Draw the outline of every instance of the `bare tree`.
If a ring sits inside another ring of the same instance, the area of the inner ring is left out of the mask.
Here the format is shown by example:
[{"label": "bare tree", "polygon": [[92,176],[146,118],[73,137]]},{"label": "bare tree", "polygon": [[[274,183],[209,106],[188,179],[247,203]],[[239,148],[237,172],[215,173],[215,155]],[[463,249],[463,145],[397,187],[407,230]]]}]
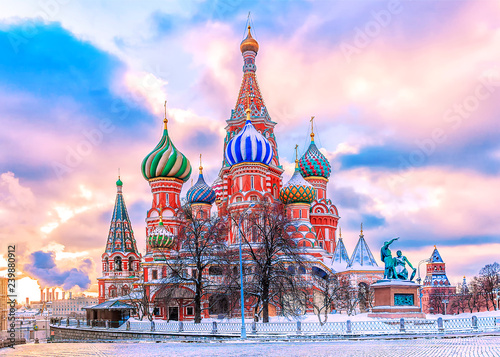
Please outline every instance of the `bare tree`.
[{"label": "bare tree", "polygon": [[240,231],[244,248],[244,258],[247,268],[244,272],[245,278],[245,292],[254,298],[254,310],[256,320],[262,312],[262,319],[265,323],[269,322],[269,308],[271,303],[285,315],[296,315],[304,311],[295,306],[305,300],[303,292],[305,285],[302,274],[295,273],[306,269],[305,265],[296,244],[285,230],[291,223],[282,205],[262,202],[255,206],[243,221],[242,227],[238,227],[242,212],[234,212],[231,216],[232,224]]},{"label": "bare tree", "polygon": [[215,292],[219,292],[222,286],[222,279],[224,268],[224,252],[227,248],[225,239],[227,231],[225,221],[221,218],[207,216],[202,210],[186,203],[178,215],[186,223],[182,226],[178,237],[178,251],[172,253],[165,261],[169,271],[168,283],[171,289],[180,292],[184,287],[194,292],[193,300],[181,299],[194,306],[194,323],[201,323],[201,316],[204,309],[203,302],[208,300],[209,296]]},{"label": "bare tree", "polygon": [[355,315],[356,311],[359,301],[359,292],[357,288],[352,283],[348,276],[340,276],[338,279],[338,285],[337,294],[335,300],[336,305],[340,310],[344,310],[349,315]]},{"label": "bare tree", "polygon": [[310,289],[311,293],[308,301],[314,312],[317,315],[320,325],[324,325],[328,321],[328,316],[338,296],[340,287],[337,276],[333,274],[328,274],[322,278],[319,275],[313,274],[311,283],[312,285]]},{"label": "bare tree", "polygon": [[496,263],[486,265],[480,270],[479,275],[482,291],[484,295],[487,310],[489,311],[489,302],[491,305],[495,310],[498,310],[498,307],[495,303],[495,297],[494,293],[495,289],[500,288],[500,264]]}]

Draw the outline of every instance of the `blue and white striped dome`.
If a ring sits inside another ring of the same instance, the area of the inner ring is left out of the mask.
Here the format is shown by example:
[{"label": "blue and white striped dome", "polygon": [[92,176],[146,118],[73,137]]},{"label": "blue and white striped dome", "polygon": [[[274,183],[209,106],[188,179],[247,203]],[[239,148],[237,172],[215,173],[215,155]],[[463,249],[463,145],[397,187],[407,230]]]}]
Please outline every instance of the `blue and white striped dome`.
[{"label": "blue and white striped dome", "polygon": [[247,120],[242,130],[235,136],[231,139],[227,145],[225,155],[227,163],[231,166],[244,162],[257,162],[269,165],[273,157],[273,150],[271,145],[267,139],[255,129],[250,120]]},{"label": "blue and white striped dome", "polygon": [[203,178],[203,174],[200,172],[198,180],[195,185],[190,188],[186,194],[186,198],[189,203],[196,203],[213,204],[216,198],[215,191],[211,187],[207,185]]}]

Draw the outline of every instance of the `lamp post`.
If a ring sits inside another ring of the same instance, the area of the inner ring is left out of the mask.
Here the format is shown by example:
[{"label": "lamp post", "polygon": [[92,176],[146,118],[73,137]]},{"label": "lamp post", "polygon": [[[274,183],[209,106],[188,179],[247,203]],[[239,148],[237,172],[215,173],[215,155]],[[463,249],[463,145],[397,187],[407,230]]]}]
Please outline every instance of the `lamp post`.
[{"label": "lamp post", "polygon": [[420,307],[421,313],[423,308],[422,303],[422,299],[423,295],[421,282],[420,271],[420,265],[425,262],[430,262],[430,258],[422,260],[421,260],[418,265],[418,276],[417,281],[420,286],[419,287],[419,293]]},{"label": "lamp post", "polygon": [[251,203],[248,207],[241,215],[239,219],[239,253],[240,275],[240,290],[241,320],[241,338],[246,340],[246,328],[244,318],[245,318],[244,313],[244,300],[243,271],[242,248],[242,235],[241,233],[242,229],[241,224],[242,219],[247,213],[251,208],[255,206],[255,203]]},{"label": "lamp post", "polygon": [[446,315],[447,309],[447,305],[449,302],[449,300],[447,299],[443,299],[442,302],[444,305],[444,315]]}]

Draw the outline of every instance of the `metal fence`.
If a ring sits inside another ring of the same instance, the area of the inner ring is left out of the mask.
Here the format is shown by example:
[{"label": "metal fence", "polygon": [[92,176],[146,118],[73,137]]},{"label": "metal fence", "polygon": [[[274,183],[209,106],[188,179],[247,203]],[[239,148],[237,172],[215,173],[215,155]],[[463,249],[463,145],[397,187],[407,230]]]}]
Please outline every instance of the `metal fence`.
[{"label": "metal fence", "polygon": [[[470,318],[454,318],[447,319],[439,318],[435,320],[427,319],[376,319],[368,321],[360,321],[328,322],[321,324],[317,322],[300,322],[258,323],[254,322],[245,324],[248,335],[260,336],[287,335],[315,336],[320,335],[379,335],[402,334],[422,334],[443,333],[500,331],[500,317],[478,317],[474,316]],[[94,329],[100,330],[105,329],[116,331],[129,331],[163,333],[179,333],[202,336],[213,335],[229,335],[238,336],[241,332],[241,323],[229,322],[204,322],[200,323],[158,320],[148,321],[128,320],[117,328],[112,328],[116,324],[111,321],[60,319],[51,323],[52,326],[71,328]]]}]

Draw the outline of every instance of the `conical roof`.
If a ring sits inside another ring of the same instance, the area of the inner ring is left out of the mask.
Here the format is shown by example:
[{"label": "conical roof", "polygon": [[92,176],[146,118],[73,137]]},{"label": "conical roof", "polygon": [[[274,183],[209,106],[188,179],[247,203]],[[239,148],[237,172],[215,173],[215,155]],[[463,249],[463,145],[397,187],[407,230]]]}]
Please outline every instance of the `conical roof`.
[{"label": "conical roof", "polygon": [[438,251],[436,246],[435,245],[434,250],[430,258],[430,263],[444,263],[444,262],[440,255],[439,251]]},{"label": "conical roof", "polygon": [[336,246],[333,256],[332,260],[332,264],[334,265],[347,267],[350,261],[347,251],[343,242],[343,241],[342,237],[339,237]]},{"label": "conical roof", "polygon": [[117,193],[113,212],[111,220],[106,249],[106,253],[111,254],[117,252],[127,253],[131,252],[138,253],[138,252],[130,219],[126,207],[122,192],[122,182],[119,178],[116,184],[117,186]]},{"label": "conical roof", "polygon": [[358,242],[352,255],[347,268],[351,269],[358,269],[377,268],[378,266],[373,256],[369,247],[364,238],[364,236],[361,232]]}]

